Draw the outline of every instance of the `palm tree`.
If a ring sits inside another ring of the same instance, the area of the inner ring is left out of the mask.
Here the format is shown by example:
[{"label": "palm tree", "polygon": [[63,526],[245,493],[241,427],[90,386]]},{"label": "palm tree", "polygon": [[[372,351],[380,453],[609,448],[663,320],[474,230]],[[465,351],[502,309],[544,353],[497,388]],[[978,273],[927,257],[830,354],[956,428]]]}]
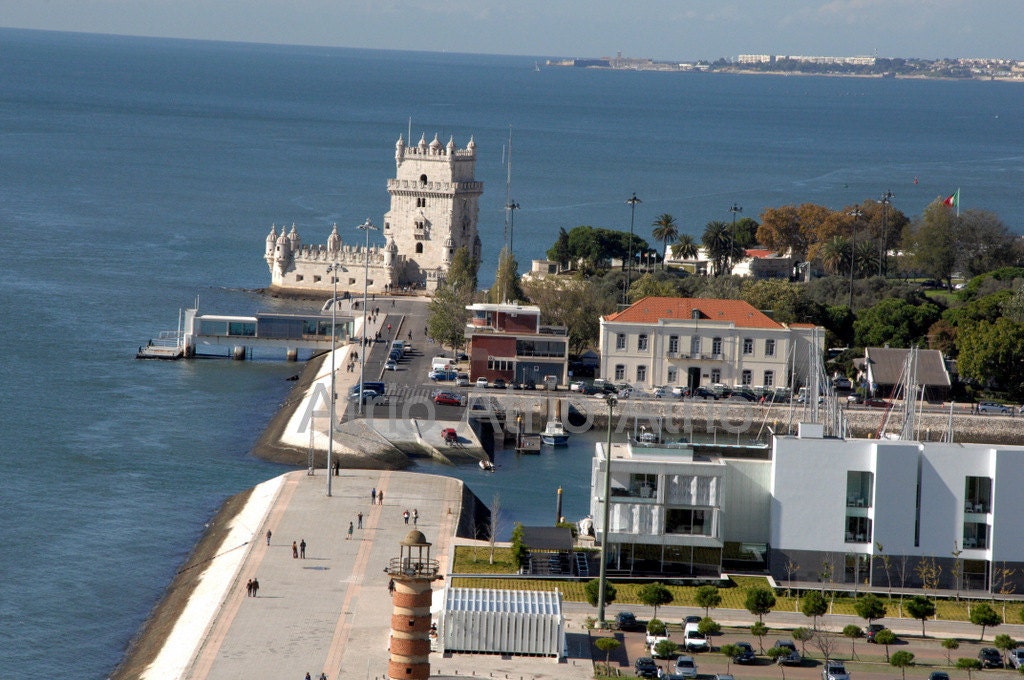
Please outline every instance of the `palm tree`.
[{"label": "palm tree", "polygon": [[671,214],[665,213],[659,216],[652,224],[654,228],[652,234],[655,239],[663,241],[663,271],[665,268],[665,260],[667,259],[668,247],[667,245],[669,240],[674,240],[679,234],[675,219]]},{"label": "palm tree", "polygon": [[696,259],[699,254],[699,247],[691,235],[687,234],[680,234],[671,247],[674,258],[688,260]]},{"label": "palm tree", "polygon": [[835,236],[824,244],[821,249],[819,255],[824,270],[828,273],[833,275],[837,275],[843,272],[849,272],[849,268],[850,244],[849,240],[841,236]]},{"label": "palm tree", "polygon": [[721,221],[712,221],[707,224],[702,237],[702,242],[710,258],[714,264],[715,275],[720,276],[728,271],[731,263],[737,261],[743,257],[745,251],[741,245],[736,242],[729,224]]}]

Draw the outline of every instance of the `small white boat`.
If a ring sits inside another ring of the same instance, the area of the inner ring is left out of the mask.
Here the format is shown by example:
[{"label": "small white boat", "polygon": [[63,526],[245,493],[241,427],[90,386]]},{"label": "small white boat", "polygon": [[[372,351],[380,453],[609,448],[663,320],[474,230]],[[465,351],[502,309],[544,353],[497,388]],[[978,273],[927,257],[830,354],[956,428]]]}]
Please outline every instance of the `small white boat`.
[{"label": "small white boat", "polygon": [[550,446],[567,446],[570,436],[559,419],[553,419],[548,421],[540,436],[543,444]]},{"label": "small white boat", "polygon": [[490,472],[494,472],[494,464],[490,461],[484,460],[480,460],[479,465],[482,470]]}]

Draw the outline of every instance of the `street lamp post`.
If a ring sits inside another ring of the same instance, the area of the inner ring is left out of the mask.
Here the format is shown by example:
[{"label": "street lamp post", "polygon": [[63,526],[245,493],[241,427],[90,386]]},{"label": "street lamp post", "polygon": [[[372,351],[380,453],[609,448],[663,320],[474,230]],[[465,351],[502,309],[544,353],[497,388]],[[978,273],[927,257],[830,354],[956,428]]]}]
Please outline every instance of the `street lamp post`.
[{"label": "street lamp post", "polygon": [[887,209],[895,195],[891,191],[887,190],[882,196],[880,202],[883,207],[883,224],[881,244],[881,251],[879,261],[879,276],[883,276],[883,269],[888,270],[885,266],[887,263]]},{"label": "street lamp post", "polygon": [[510,217],[509,240],[509,252],[513,254],[514,224],[514,211],[520,208],[520,205],[514,200],[508,203],[506,207],[509,212]]},{"label": "street lamp post", "polygon": [[605,450],[604,491],[602,530],[602,538],[600,554],[600,560],[598,596],[598,625],[603,625],[605,618],[605,593],[607,577],[607,563],[608,559],[607,552],[609,528],[610,505],[611,469],[611,443],[613,410],[617,403],[616,397],[610,396],[606,400],[608,407],[607,439]]},{"label": "street lamp post", "polygon": [[338,264],[328,265],[327,271],[333,278],[333,295],[331,303],[332,316],[331,335],[330,390],[329,436],[326,465],[327,475],[327,489],[326,493],[328,497],[332,496],[332,464],[336,407],[336,373],[335,354],[337,342],[336,325],[337,283],[339,271],[346,271]]},{"label": "street lamp post", "polygon": [[360,373],[359,396],[358,413],[361,417],[364,407],[364,381],[365,361],[367,349],[367,345],[365,340],[367,336],[367,303],[369,252],[369,235],[371,230],[377,230],[368,217],[363,224],[357,226],[357,228],[365,232],[364,269],[363,321],[362,326],[362,345],[360,353]]},{"label": "street lamp post", "polygon": [[642,202],[634,192],[631,198],[626,201],[631,207],[630,237],[628,247],[628,261],[625,287],[623,295],[623,304],[628,304],[628,290],[630,286],[630,277],[633,261],[633,244],[634,234],[635,212],[635,205]]},{"label": "street lamp post", "polygon": [[743,209],[735,202],[729,210],[732,214],[732,226],[735,227],[736,220],[737,216],[737,213],[741,213]]},{"label": "street lamp post", "polygon": [[854,222],[851,230],[850,253],[849,293],[849,309],[853,312],[854,279],[854,275],[856,256],[856,234],[859,221],[863,214],[858,208],[848,214],[854,218]]}]

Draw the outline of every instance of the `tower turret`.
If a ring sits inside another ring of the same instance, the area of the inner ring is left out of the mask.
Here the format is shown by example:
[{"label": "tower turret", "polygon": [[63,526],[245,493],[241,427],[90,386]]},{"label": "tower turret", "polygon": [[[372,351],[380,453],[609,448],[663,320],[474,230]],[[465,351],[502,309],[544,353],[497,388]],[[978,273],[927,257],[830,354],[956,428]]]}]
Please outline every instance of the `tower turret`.
[{"label": "tower turret", "polygon": [[[293,222],[290,232],[288,236],[290,243],[292,252],[294,253],[299,251],[301,247],[301,239],[297,231],[294,223]],[[283,235],[283,229],[282,232]]]},{"label": "tower turret", "polygon": [[334,256],[340,251],[342,243],[340,236],[338,232],[337,224],[335,223],[327,241],[328,253]]},{"label": "tower turret", "polygon": [[272,257],[274,252],[277,238],[276,229],[276,225],[272,225],[270,232],[266,238],[265,247],[265,257]]}]

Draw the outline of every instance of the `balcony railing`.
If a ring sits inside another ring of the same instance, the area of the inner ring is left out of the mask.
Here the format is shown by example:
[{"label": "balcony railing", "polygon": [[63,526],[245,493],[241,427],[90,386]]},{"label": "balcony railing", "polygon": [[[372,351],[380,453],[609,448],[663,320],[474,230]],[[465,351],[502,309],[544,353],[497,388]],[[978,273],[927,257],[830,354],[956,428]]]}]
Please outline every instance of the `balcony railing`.
[{"label": "balcony railing", "polygon": [[439,562],[433,559],[405,558],[398,557],[389,559],[387,571],[392,576],[419,577],[431,578],[436,577],[439,572]]}]

